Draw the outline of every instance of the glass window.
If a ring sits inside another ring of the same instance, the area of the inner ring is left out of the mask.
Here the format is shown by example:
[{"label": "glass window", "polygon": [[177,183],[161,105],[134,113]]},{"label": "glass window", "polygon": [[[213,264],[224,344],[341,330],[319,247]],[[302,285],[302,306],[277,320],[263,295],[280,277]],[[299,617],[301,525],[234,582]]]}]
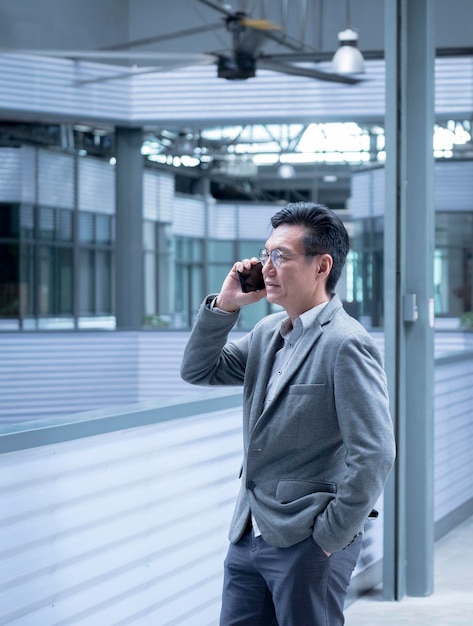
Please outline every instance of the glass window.
[{"label": "glass window", "polygon": [[19,317],[19,248],[18,244],[0,244],[0,317]]},{"label": "glass window", "polygon": [[144,309],[145,315],[153,315],[157,313],[157,287],[157,269],[156,254],[153,250],[152,252],[146,252],[144,256],[144,302]]},{"label": "glass window", "polygon": [[69,241],[69,242],[73,240],[73,215],[72,211],[66,210],[57,210],[57,239],[61,241]]},{"label": "glass window", "polygon": [[[208,268],[208,288],[210,293],[216,293],[220,290],[221,286],[231,267],[234,263],[225,263],[221,264],[211,263]],[[203,298],[205,294],[202,294],[202,300]]]},{"label": "glass window", "polygon": [[100,314],[110,314],[112,309],[112,256],[111,252],[102,250],[96,250],[96,281],[97,285],[96,292],[96,309],[95,313]]},{"label": "glass window", "polygon": [[54,264],[54,249],[49,246],[40,246],[39,251],[39,265],[38,306],[38,314],[43,316],[46,315],[53,315],[53,286]]},{"label": "glass window", "polygon": [[80,260],[78,276],[79,276],[79,315],[89,315],[94,313],[95,303],[94,292],[95,288],[94,273],[94,252],[91,250],[81,250],[80,255]]},{"label": "glass window", "polygon": [[94,214],[85,212],[79,212],[79,241],[85,243],[92,243],[94,240]]},{"label": "glass window", "polygon": [[35,236],[34,227],[34,207],[31,205],[22,205],[21,208],[20,218],[21,236],[26,239],[31,239]]},{"label": "glass window", "polygon": [[107,215],[95,215],[96,223],[96,242],[104,244],[112,244],[112,218]]},{"label": "glass window", "polygon": [[54,238],[55,230],[54,209],[47,207],[40,207],[39,212],[39,238],[45,240],[53,240]]},{"label": "glass window", "polygon": [[192,244],[191,253],[191,260],[198,262],[203,260],[204,256],[204,242],[199,239],[190,240]]},{"label": "glass window", "polygon": [[248,242],[246,241],[242,241],[238,242],[238,250],[237,257],[238,259],[249,258],[254,257],[252,256],[258,257],[259,250],[264,246],[265,240],[259,241],[252,241]]},{"label": "glass window", "polygon": [[19,205],[10,205],[0,205],[0,238],[13,238],[17,239],[19,236],[19,213],[20,215]]},{"label": "glass window", "polygon": [[176,268],[176,282],[175,319],[177,327],[183,327],[190,326],[190,318],[189,314],[190,306],[190,291],[191,287],[190,274],[190,268],[184,265],[178,264]]},{"label": "glass window", "polygon": [[145,221],[143,224],[143,246],[144,250],[153,251],[156,249],[156,223],[151,221]]},{"label": "glass window", "polygon": [[436,214],[436,247],[434,259],[434,286],[435,308],[436,314],[451,317],[460,317],[465,312],[473,310],[472,284],[473,278],[473,213],[469,212],[456,213],[449,212]]},{"label": "glass window", "polygon": [[59,315],[73,314],[73,262],[72,249],[68,248],[59,248],[57,251],[58,264],[56,269],[57,277],[57,284],[55,289],[56,293],[57,307],[55,313]]},{"label": "glass window", "polygon": [[20,280],[21,308],[22,315],[29,316],[35,315],[35,291],[36,287],[35,272],[35,246],[32,244],[26,244],[22,246],[21,253],[20,271],[21,275]]},{"label": "glass window", "polygon": [[235,246],[233,241],[208,241],[208,257],[210,262],[223,263],[227,264],[232,265],[236,259],[234,258],[235,252]]}]

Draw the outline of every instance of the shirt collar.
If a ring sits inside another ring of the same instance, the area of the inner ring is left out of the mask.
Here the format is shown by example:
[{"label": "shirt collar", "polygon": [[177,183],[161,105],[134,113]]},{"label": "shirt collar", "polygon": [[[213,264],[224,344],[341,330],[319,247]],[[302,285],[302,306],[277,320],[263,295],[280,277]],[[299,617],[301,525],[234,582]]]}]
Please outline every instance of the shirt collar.
[{"label": "shirt collar", "polygon": [[294,330],[298,336],[302,334],[312,325],[317,317],[329,302],[326,301],[319,304],[300,315],[294,322],[294,325],[291,324],[291,320],[287,318],[282,322],[280,330],[281,335],[284,339]]}]

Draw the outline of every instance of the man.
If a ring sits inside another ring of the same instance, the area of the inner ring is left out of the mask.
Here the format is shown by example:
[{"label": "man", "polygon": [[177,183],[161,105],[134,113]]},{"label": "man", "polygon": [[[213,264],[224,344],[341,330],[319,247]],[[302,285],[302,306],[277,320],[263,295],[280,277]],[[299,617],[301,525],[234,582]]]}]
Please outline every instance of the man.
[{"label": "man", "polygon": [[[345,312],[334,289],[344,265],[350,242],[342,221],[326,207],[310,203],[294,203],[277,212],[271,220],[273,231],[260,254],[265,288],[248,294],[241,290],[237,272],[256,264],[257,257],[236,262],[224,281],[219,295],[208,296],[200,310],[183,357],[181,372],[187,382],[208,385],[244,385],[243,422],[244,456],[241,487],[229,533],[230,545],[226,561],[220,626],[338,626],[344,624],[343,609],[347,588],[360,551],[362,527],[381,493],[394,460],[394,439],[381,356],[370,334]],[[265,298],[286,310],[263,318],[247,336],[228,343],[227,335],[237,321],[239,308]]]}]

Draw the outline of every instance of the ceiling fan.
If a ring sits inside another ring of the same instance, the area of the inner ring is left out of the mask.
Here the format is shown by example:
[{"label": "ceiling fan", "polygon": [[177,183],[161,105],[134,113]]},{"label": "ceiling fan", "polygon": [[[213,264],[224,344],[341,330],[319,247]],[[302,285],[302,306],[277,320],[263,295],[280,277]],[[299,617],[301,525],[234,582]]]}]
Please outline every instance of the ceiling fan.
[{"label": "ceiling fan", "polygon": [[[317,50],[307,51],[307,46],[284,33],[281,27],[267,19],[256,19],[241,11],[232,11],[228,4],[224,5],[214,0],[197,0],[225,16],[218,22],[162,35],[140,39],[92,51],[26,50],[20,51],[24,53],[81,60],[100,61],[118,63],[151,63],[150,67],[127,66],[126,70],[100,77],[86,78],[77,80],[78,85],[120,79],[144,73],[155,73],[194,65],[213,64],[217,66],[217,77],[229,80],[240,81],[255,77],[259,68],[286,74],[345,84],[356,84],[362,80],[359,76],[335,73],[316,66]],[[141,46],[201,33],[225,27],[232,37],[232,44],[229,50],[204,53],[190,53],[141,52],[132,49]],[[263,47],[268,39],[292,51],[288,53],[274,54],[263,53]]]}]

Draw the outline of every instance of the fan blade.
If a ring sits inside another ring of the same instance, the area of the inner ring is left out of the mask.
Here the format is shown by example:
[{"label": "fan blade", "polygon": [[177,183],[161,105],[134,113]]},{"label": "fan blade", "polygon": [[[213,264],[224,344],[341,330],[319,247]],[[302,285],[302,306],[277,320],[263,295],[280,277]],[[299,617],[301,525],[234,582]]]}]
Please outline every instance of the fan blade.
[{"label": "fan blade", "polygon": [[148,37],[130,41],[125,43],[99,48],[98,50],[103,51],[122,50],[154,43],[160,43],[169,40],[189,36],[206,32],[220,28],[224,25],[223,21],[219,21],[219,22],[177,31],[171,33]]},{"label": "fan blade", "polygon": [[231,10],[230,8],[227,8],[221,4],[212,0],[197,0],[200,2],[206,5],[219,12],[228,17],[230,17],[234,16],[234,14]]},{"label": "fan blade", "polygon": [[282,28],[265,20],[258,20],[250,18],[241,12],[234,12],[218,3],[213,0],[198,0],[202,3],[225,15],[230,20],[237,21],[243,26],[247,26],[256,30],[260,30],[265,37],[270,39],[283,46],[296,51],[300,51],[308,48],[304,44],[298,41],[294,38],[282,32]]},{"label": "fan blade", "polygon": [[199,64],[209,64],[215,62],[215,56],[211,54],[199,53],[146,52],[130,51],[98,51],[76,50],[55,50],[29,49],[0,49],[0,53],[17,54],[35,56],[44,56],[56,58],[65,58],[77,60],[102,61],[143,61],[154,62],[158,65],[163,65],[179,63],[188,65]]},{"label": "fan blade", "polygon": [[[180,63],[176,63],[160,67],[153,67],[138,69],[133,69],[126,72],[116,73],[111,75],[91,78],[89,79],[80,79],[75,81],[75,84],[82,85],[96,83],[101,83],[113,80],[118,80],[132,77],[143,74],[165,72],[186,67],[196,65],[196,63],[187,64]],[[210,63],[207,60],[203,63],[198,63],[201,65],[206,65]],[[215,59],[211,61],[214,63]]]},{"label": "fan blade", "polygon": [[361,79],[329,72],[312,68],[305,68],[285,63],[279,63],[266,60],[258,61],[258,67],[262,69],[266,69],[291,75],[313,78],[320,80],[349,84],[356,84],[362,81]]}]

